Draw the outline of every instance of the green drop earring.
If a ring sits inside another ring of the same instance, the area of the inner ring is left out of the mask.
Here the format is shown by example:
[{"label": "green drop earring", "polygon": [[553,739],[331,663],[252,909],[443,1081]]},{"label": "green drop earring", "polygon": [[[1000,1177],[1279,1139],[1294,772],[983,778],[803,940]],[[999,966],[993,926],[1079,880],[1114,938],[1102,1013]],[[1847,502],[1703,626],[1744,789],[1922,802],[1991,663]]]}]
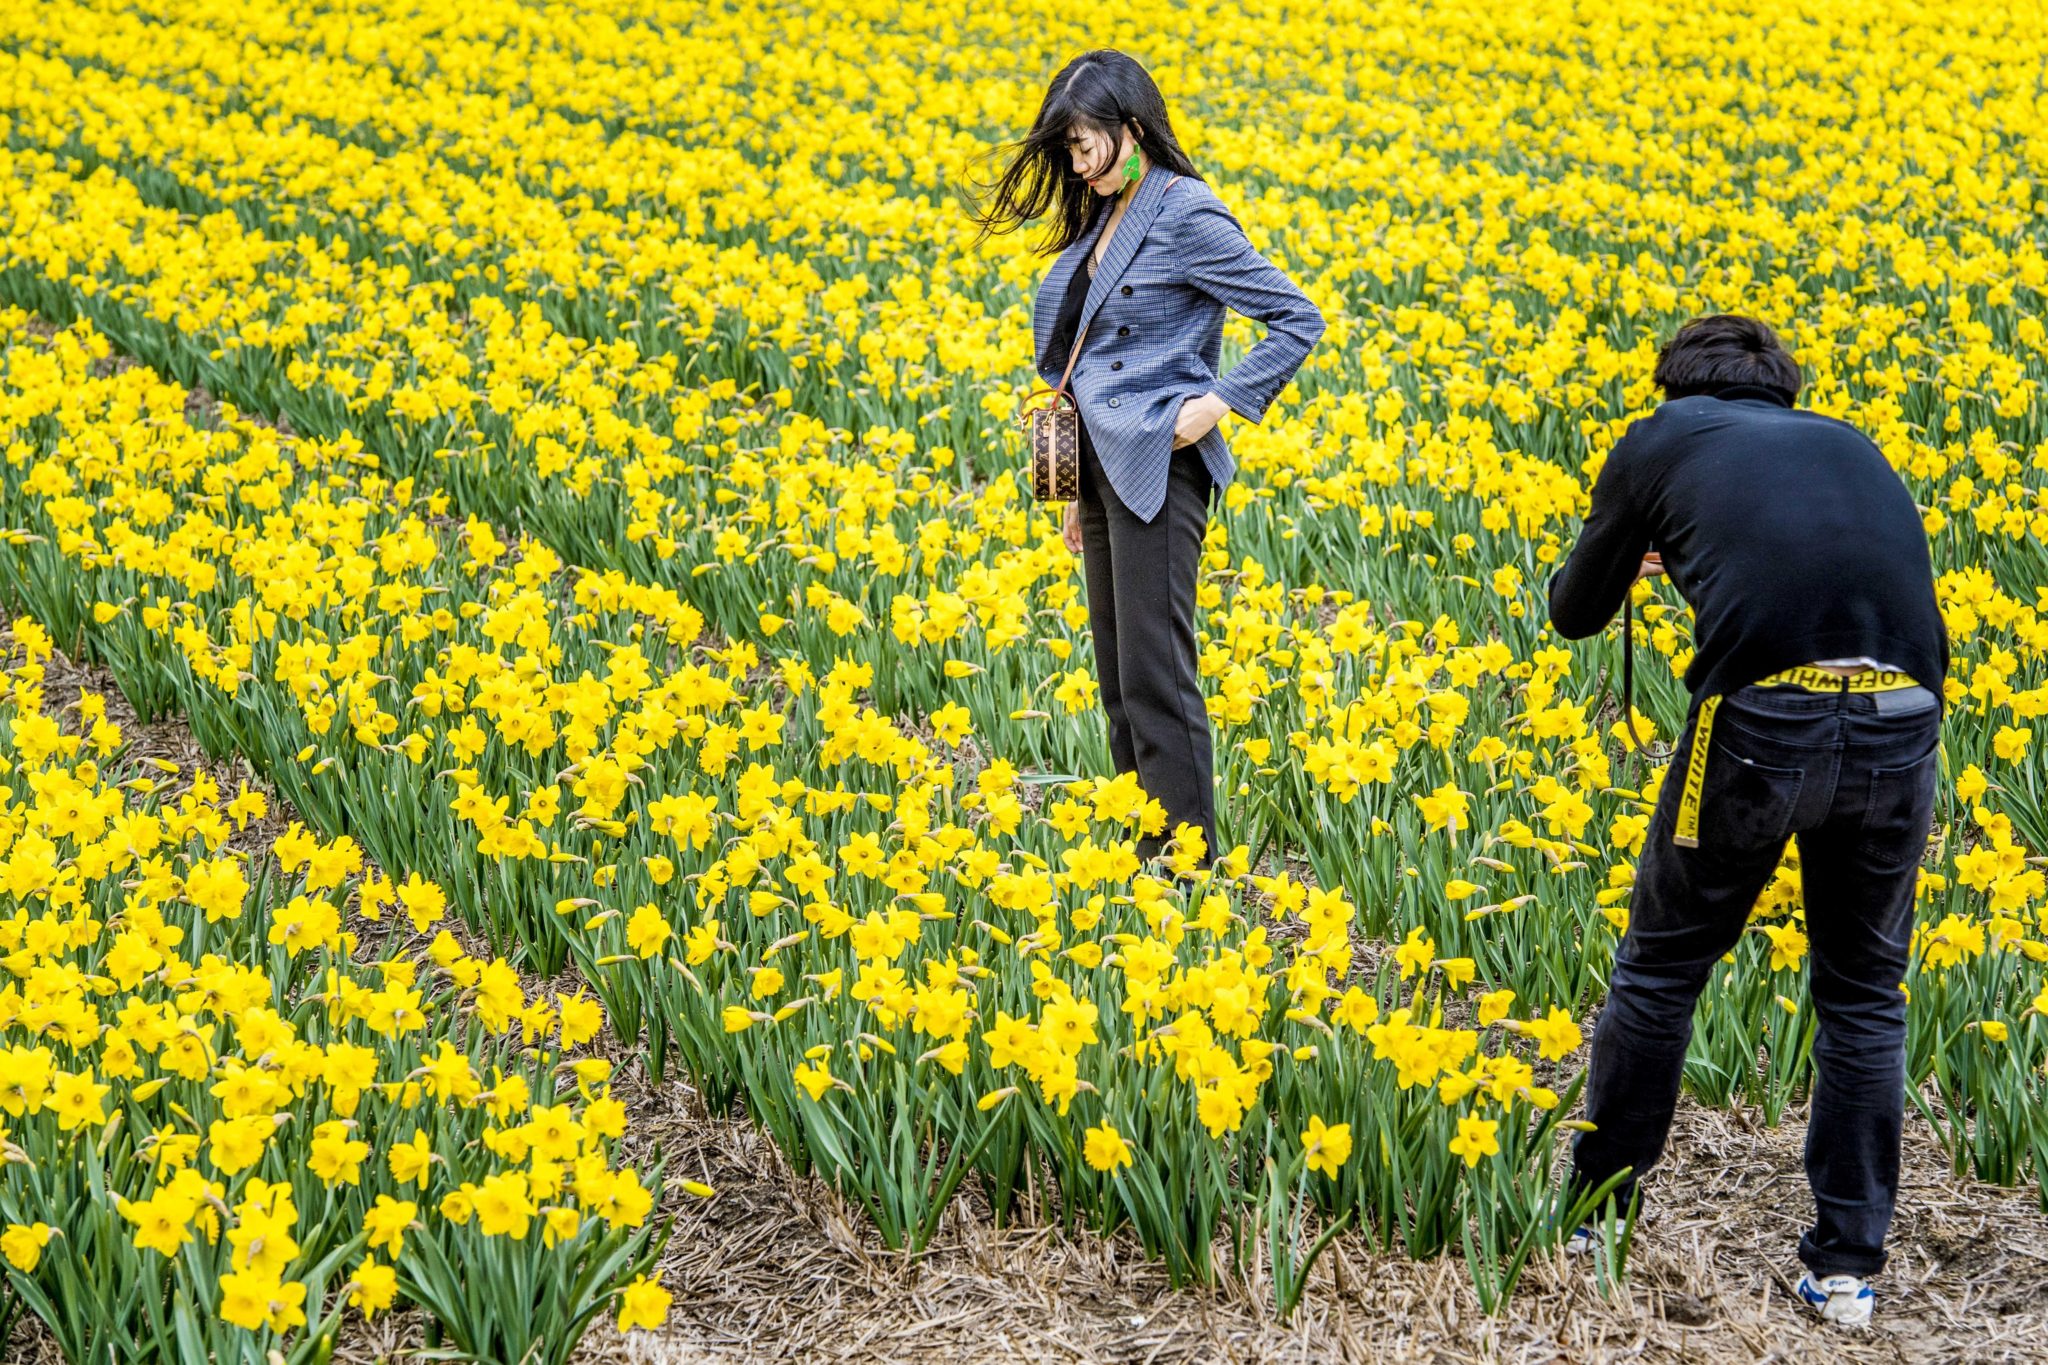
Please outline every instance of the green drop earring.
[{"label": "green drop earring", "polygon": [[1135,149],[1124,164],[1123,171],[1124,179],[1128,182],[1134,182],[1140,180],[1140,155]]}]

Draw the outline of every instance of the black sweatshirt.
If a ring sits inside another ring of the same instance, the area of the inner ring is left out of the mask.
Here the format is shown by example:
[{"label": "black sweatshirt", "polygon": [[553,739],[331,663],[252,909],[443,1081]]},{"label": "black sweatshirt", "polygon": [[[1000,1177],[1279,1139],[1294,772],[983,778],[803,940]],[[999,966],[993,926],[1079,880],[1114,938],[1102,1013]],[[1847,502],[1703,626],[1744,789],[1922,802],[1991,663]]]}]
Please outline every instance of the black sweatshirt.
[{"label": "black sweatshirt", "polygon": [[1940,696],[1949,658],[1947,633],[1937,605],[1925,529],[1910,492],[1874,443],[1847,422],[1788,406],[1781,394],[1763,387],[1737,386],[1668,401],[1630,426],[1611,451],[1596,480],[1580,539],[1547,585],[1551,621],[1560,635],[1571,640],[1596,634],[1620,609],[1647,551],[1661,552],[1667,575],[1695,612],[1695,655],[1683,678],[1695,703],[1790,666],[1863,655],[1902,669]]}]

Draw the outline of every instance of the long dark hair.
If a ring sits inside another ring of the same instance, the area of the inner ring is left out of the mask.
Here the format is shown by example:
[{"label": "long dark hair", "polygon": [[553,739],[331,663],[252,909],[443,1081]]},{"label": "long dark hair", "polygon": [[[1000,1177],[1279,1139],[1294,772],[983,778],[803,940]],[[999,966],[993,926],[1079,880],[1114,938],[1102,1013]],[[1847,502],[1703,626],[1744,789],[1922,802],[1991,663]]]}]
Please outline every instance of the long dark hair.
[{"label": "long dark hair", "polygon": [[1103,131],[1115,144],[1130,125],[1137,144],[1153,164],[1170,172],[1201,179],[1175,137],[1163,96],[1147,71],[1136,59],[1114,49],[1096,49],[1073,58],[1053,77],[1030,130],[1021,141],[998,145],[988,155],[1015,154],[996,181],[988,207],[976,204],[972,215],[981,227],[970,246],[1053,212],[1053,229],[1039,252],[1054,255],[1079,240],[1093,218],[1100,196],[1073,170],[1066,143],[1074,125]]}]

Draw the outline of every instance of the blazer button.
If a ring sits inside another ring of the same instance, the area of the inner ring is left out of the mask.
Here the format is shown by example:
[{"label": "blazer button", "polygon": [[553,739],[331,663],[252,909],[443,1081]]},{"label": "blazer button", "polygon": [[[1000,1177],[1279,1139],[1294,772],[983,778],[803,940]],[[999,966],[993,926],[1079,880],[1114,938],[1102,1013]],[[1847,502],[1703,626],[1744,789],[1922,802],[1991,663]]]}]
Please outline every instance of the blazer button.
[{"label": "blazer button", "polygon": [[1126,296],[1131,295],[1133,291],[1132,286],[1127,284],[1122,286],[1121,293]]},{"label": "blazer button", "polygon": [[1119,406],[1119,399],[1116,397],[1112,397],[1108,399],[1108,406],[1113,408]]},{"label": "blazer button", "polygon": [[1124,362],[1118,361],[1111,362],[1110,368],[1114,371],[1120,370]]},{"label": "blazer button", "polygon": [[1128,326],[1119,326],[1117,333],[1118,336],[1126,336],[1129,334],[1129,330]]}]

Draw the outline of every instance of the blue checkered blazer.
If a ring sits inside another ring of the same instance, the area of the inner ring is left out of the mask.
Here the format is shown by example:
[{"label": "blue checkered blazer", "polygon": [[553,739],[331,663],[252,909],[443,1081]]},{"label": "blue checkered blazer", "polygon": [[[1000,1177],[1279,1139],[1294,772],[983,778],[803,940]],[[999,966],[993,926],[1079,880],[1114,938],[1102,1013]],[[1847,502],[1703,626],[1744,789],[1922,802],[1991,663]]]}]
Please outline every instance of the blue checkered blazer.
[{"label": "blue checkered blazer", "polygon": [[[1206,182],[1184,174],[1167,189],[1175,173],[1156,164],[1147,168],[1091,282],[1075,329],[1087,328],[1068,386],[1112,487],[1131,512],[1149,523],[1164,504],[1177,415],[1184,400],[1213,391],[1243,418],[1258,424],[1327,327],[1320,310],[1293,282],[1255,249],[1235,217]],[[1114,201],[1104,200],[1093,223],[1048,269],[1033,302],[1036,367],[1045,386],[1057,386],[1069,357],[1048,354],[1048,344],[1068,282],[1100,235]],[[1217,373],[1226,307],[1267,324],[1268,332],[1225,376]],[[1236,467],[1219,425],[1195,445],[1219,488],[1230,483]]]}]

